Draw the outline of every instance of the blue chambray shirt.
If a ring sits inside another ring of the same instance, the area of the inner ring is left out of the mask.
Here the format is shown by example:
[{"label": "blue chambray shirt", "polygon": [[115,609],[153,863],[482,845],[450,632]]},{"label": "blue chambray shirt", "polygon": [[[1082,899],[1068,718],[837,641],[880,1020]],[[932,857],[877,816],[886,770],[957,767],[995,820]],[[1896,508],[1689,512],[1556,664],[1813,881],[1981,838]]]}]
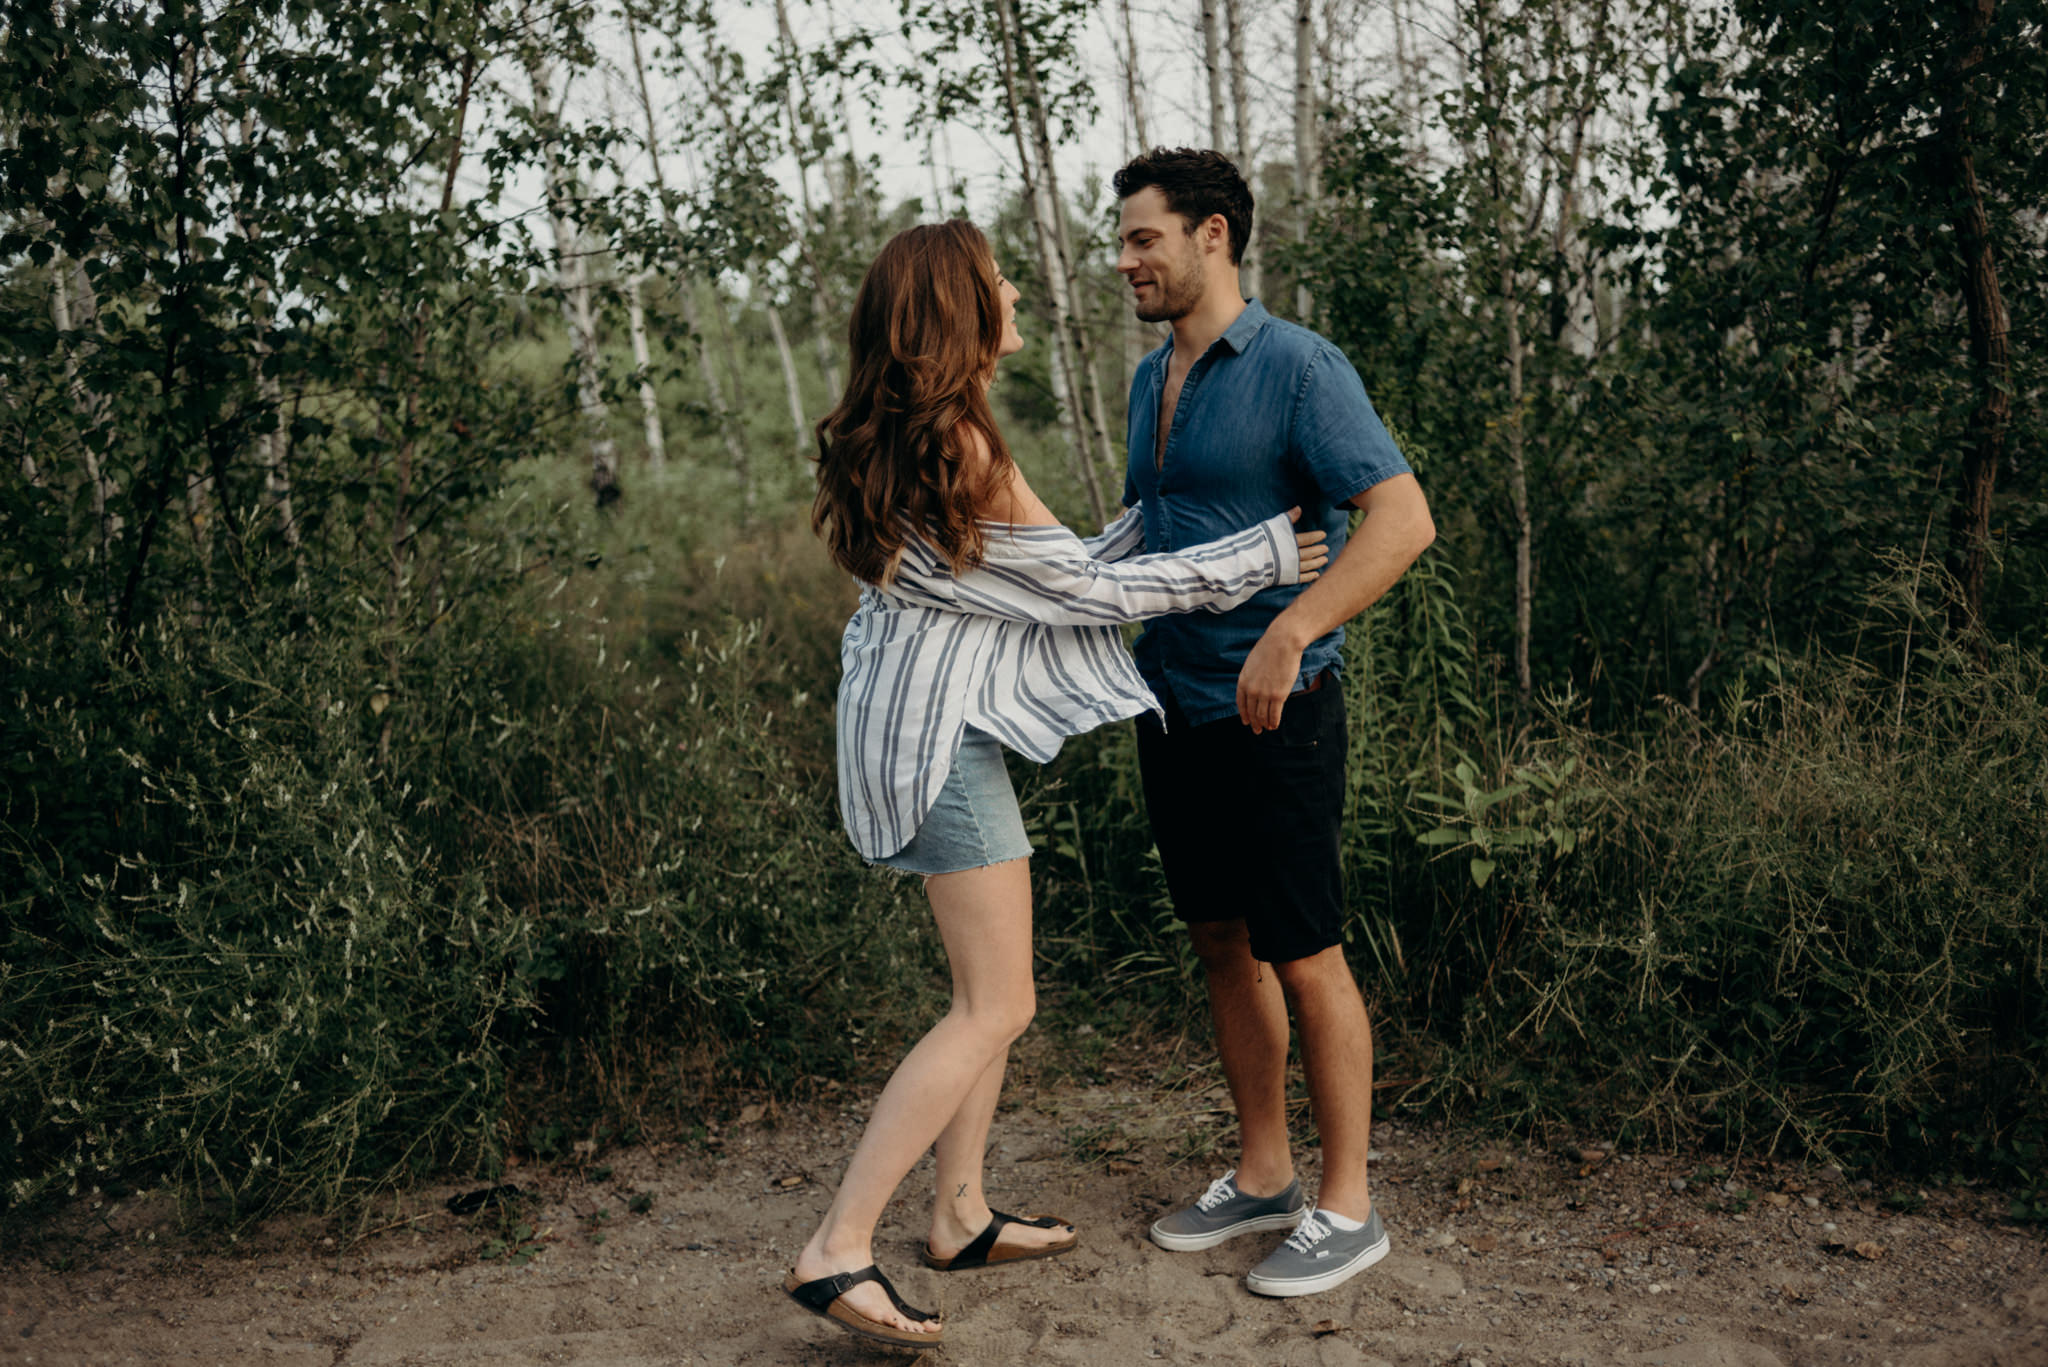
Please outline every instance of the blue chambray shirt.
[{"label": "blue chambray shirt", "polygon": [[[1132,380],[1128,406],[1126,506],[1142,506],[1147,552],[1175,551],[1230,535],[1299,503],[1302,530],[1325,529],[1333,562],[1349,536],[1348,499],[1389,478],[1411,472],[1373,407],[1353,366],[1334,345],[1306,328],[1272,317],[1255,299],[1187,373],[1160,463],[1155,465],[1155,434],[1172,338],[1141,361]],[[1305,585],[1268,588],[1232,611],[1164,616],[1148,621],[1133,651],[1143,678],[1162,697],[1170,692],[1192,725],[1236,715],[1236,683],[1244,660],[1270,624]],[[1304,685],[1325,668],[1338,669],[1343,628],[1315,640],[1303,653],[1300,681]]]}]

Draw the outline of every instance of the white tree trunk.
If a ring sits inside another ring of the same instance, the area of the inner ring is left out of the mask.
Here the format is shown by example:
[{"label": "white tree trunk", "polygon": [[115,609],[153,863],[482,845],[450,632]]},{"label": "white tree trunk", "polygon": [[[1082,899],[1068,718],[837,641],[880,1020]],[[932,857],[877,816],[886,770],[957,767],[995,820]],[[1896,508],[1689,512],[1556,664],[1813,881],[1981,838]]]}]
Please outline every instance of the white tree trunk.
[{"label": "white tree trunk", "polygon": [[[829,340],[828,314],[837,315],[835,295],[826,275],[809,246],[815,216],[809,192],[810,162],[795,106],[792,83],[785,85],[785,110],[789,125],[790,145],[798,172],[799,201],[798,252],[810,272],[813,287],[810,295],[814,340],[827,391],[836,394],[842,391],[836,357]],[[786,62],[792,62],[796,44],[788,22],[786,0],[775,0],[779,41],[784,49]],[[734,135],[734,124],[722,89],[712,92],[730,136]]]},{"label": "white tree trunk", "polygon": [[1043,92],[1017,16],[1014,0],[998,0],[997,10],[1006,30],[1007,71],[1015,78],[1007,82],[1014,126],[1018,104],[1016,89],[1021,84],[1023,113],[1030,127],[1033,155],[1022,158],[1027,165],[1035,158],[1041,219],[1049,231],[1053,271],[1048,282],[1055,295],[1055,309],[1067,344],[1071,394],[1078,406],[1082,441],[1076,453],[1093,516],[1106,525],[1109,505],[1102,495],[1101,474],[1114,473],[1116,466],[1090,338],[1083,323],[1085,309],[1079,288],[1076,261],[1060,195]]},{"label": "white tree trunk", "polygon": [[573,196],[569,176],[546,134],[552,133],[557,118],[546,70],[537,53],[527,51],[525,61],[544,135],[542,143],[546,196],[555,245],[557,284],[562,293],[563,313],[577,369],[577,403],[583,436],[588,445],[591,468],[590,484],[601,506],[608,505],[619,497],[617,455],[601,385],[602,372],[588,271],[575,228],[568,217]]},{"label": "white tree trunk", "polygon": [[1516,530],[1515,553],[1515,661],[1518,693],[1525,702],[1532,693],[1532,678],[1530,658],[1533,599],[1533,527],[1530,509],[1523,413],[1524,377],[1524,354],[1517,284],[1503,237],[1499,251],[1508,379],[1509,414],[1506,425],[1508,446],[1510,502]]},{"label": "white tree trunk", "polygon": [[1071,325],[1071,296],[1067,288],[1067,270],[1059,248],[1061,211],[1050,175],[1049,156],[1041,159],[1033,155],[1042,142],[1042,116],[1033,122],[1025,78],[1029,57],[1023,46],[1013,0],[996,0],[994,10],[999,26],[999,59],[1008,114],[1026,192],[1031,201],[1034,238],[1054,317],[1054,336],[1051,343],[1054,394],[1068,432],[1076,468],[1090,503],[1091,515],[1100,523],[1106,523],[1106,509],[1081,398],[1083,391],[1072,341],[1077,331]]},{"label": "white tree trunk", "polygon": [[[98,532],[98,552],[102,565],[107,562],[114,527],[108,512],[112,485],[90,441],[82,441],[79,447],[92,494],[93,513]],[[104,424],[107,404],[103,395],[88,392],[78,377],[76,361],[71,344],[65,341],[63,367],[66,386],[81,422],[89,430]],[[70,334],[75,328],[72,304],[73,269],[70,259],[60,255],[52,263],[52,320],[60,333]],[[42,482],[31,457],[25,449],[22,459],[24,473],[33,484]],[[90,292],[90,280],[81,269],[77,275],[77,285]],[[96,331],[98,319],[96,306],[86,310]]]},{"label": "white tree trunk", "polygon": [[[1295,22],[1294,141],[1294,189],[1297,202],[1295,232],[1297,242],[1306,245],[1309,218],[1316,196],[1318,158],[1313,77],[1313,56],[1315,49],[1313,0],[1297,0]],[[1296,320],[1305,324],[1310,321],[1313,303],[1306,286],[1297,282],[1295,304]]]},{"label": "white tree trunk", "polygon": [[[281,534],[293,556],[300,581],[305,579],[306,565],[294,508],[291,483],[285,461],[286,437],[281,426],[259,438],[259,457],[265,471],[265,500],[278,514]],[[268,280],[258,280],[254,298],[255,350],[260,360],[271,352],[265,331],[271,317]],[[282,396],[279,383],[258,363],[258,390],[261,400],[274,413],[282,411]],[[244,112],[239,130],[244,149],[254,146],[255,117],[252,110]],[[246,241],[254,248],[259,235],[236,207],[235,219]],[[237,82],[247,91],[246,65],[239,52],[236,61]]]},{"label": "white tree trunk", "polygon": [[[1233,155],[1241,175],[1256,193],[1257,174],[1250,121],[1245,56],[1243,0],[1224,0],[1230,75],[1230,84],[1236,141]],[[1260,290],[1260,272],[1257,252],[1253,241],[1247,241],[1240,264],[1240,280],[1243,293],[1248,297],[1256,297]]]},{"label": "white tree trunk", "polygon": [[804,410],[792,349],[777,306],[771,301],[764,301],[764,307],[780,365],[795,438],[795,452],[800,463],[809,463],[811,455],[811,434]]},{"label": "white tree trunk", "polygon": [[1209,119],[1209,146],[1219,152],[1229,147],[1225,119],[1225,76],[1222,65],[1217,8],[1218,0],[1201,0],[1200,18]]},{"label": "white tree trunk", "polygon": [[646,328],[642,294],[643,277],[637,274],[629,278],[626,293],[631,341],[638,378],[638,387],[642,409],[644,437],[649,468],[658,473],[665,469],[665,439],[656,393],[651,377],[651,355]]},{"label": "white tree trunk", "polygon": [[[745,455],[734,429],[733,419],[709,353],[709,335],[702,329],[693,283],[685,277],[676,290],[682,301],[685,325],[692,334],[713,425],[726,449],[728,460],[736,469],[745,469]],[[663,204],[663,219],[673,241],[680,244],[683,235],[669,204],[655,116],[636,27],[629,8],[624,11],[639,99],[646,128],[645,145],[658,194]]]},{"label": "white tree trunk", "polygon": [[1126,98],[1131,125],[1135,136],[1135,148],[1126,150],[1141,153],[1151,150],[1152,144],[1143,107],[1137,45],[1131,15],[1130,0],[1119,0],[1119,9],[1124,28],[1123,68]]}]

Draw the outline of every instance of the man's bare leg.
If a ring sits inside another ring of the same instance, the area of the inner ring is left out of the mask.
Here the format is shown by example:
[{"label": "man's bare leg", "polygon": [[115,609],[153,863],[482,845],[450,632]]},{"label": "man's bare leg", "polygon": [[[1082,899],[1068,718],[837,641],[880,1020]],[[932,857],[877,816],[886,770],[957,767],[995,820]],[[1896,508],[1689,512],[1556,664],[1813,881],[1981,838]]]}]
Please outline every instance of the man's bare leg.
[{"label": "man's bare leg", "polygon": [[1372,1046],[1369,1019],[1360,992],[1338,945],[1314,955],[1274,966],[1299,1030],[1307,1084],[1321,1140],[1322,1176],[1316,1206],[1362,1222],[1372,1209],[1367,1174],[1372,1100]]},{"label": "man's bare leg", "polygon": [[1252,958],[1243,920],[1190,923],[1192,943],[1205,969],[1218,1053],[1240,1124],[1242,1151],[1235,1181],[1239,1190],[1251,1196],[1273,1196],[1284,1190],[1294,1177],[1286,1123],[1285,1098],[1289,1036],[1286,1003],[1277,973]]}]

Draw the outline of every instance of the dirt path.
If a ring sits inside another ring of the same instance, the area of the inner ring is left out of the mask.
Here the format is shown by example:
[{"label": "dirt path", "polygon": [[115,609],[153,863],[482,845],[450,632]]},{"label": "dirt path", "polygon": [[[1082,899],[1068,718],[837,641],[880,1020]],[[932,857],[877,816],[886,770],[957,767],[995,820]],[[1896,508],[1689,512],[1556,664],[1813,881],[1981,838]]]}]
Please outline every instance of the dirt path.
[{"label": "dirt path", "polygon": [[[1146,1223],[1211,1177],[1206,1160],[1170,1161],[1200,1143],[1212,1096],[1027,1083],[998,1122],[989,1183],[999,1205],[1064,1214],[1082,1226],[1082,1249],[1063,1259],[945,1277],[917,1265],[918,1200],[898,1201],[877,1250],[912,1302],[944,1307],[952,1343],[934,1363],[1427,1365],[1614,1364],[1720,1367],[1861,1363],[1913,1367],[2037,1367],[2048,1362],[2048,1254],[2040,1234],[2001,1222],[2002,1199],[1972,1192],[1886,1193],[1906,1214],[1834,1175],[1751,1163],[1723,1174],[1701,1159],[1477,1147],[1471,1137],[1380,1125],[1375,1189],[1395,1245],[1386,1261],[1334,1293],[1286,1302],[1255,1298],[1240,1283],[1269,1235],[1194,1254],[1168,1255],[1142,1240]],[[416,1191],[373,1219],[361,1238],[307,1220],[274,1222],[233,1243],[207,1247],[174,1235],[161,1203],[135,1201],[73,1211],[0,1260],[0,1364],[290,1364],[297,1367],[904,1363],[904,1355],[862,1348],[788,1304],[777,1288],[857,1131],[859,1104],[793,1113],[751,1109],[704,1145],[593,1155],[581,1173],[514,1171],[530,1202],[459,1218],[441,1207],[457,1184]]]}]

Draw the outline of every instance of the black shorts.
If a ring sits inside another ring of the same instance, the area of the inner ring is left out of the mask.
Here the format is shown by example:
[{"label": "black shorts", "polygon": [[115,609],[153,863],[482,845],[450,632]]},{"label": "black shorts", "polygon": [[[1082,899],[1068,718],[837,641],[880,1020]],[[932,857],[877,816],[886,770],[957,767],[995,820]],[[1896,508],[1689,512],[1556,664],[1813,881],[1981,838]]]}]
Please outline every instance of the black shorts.
[{"label": "black shorts", "polygon": [[1146,806],[1176,912],[1189,923],[1244,919],[1254,958],[1271,963],[1306,958],[1340,942],[1344,911],[1340,855],[1347,741],[1342,687],[1334,674],[1324,673],[1313,690],[1294,694],[1285,702],[1279,729],[1256,735],[1236,715],[1192,727],[1170,696],[1164,698],[1166,728],[1149,712],[1137,718],[1138,747]]}]

